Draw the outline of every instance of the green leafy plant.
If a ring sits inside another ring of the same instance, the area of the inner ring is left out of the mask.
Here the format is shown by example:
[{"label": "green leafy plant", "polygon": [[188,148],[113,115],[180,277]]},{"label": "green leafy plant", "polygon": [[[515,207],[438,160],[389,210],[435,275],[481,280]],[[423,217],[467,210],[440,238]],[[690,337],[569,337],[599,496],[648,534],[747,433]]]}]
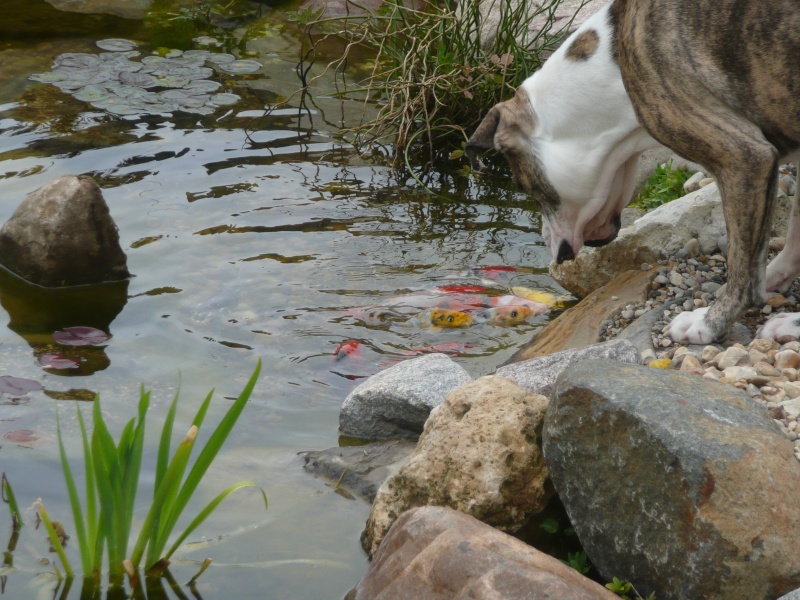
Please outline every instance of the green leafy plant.
[{"label": "green leafy plant", "polygon": [[[213,396],[213,389],[200,406],[189,430],[170,458],[170,449],[178,397],[177,392],[168,411],[161,433],[155,469],[154,498],[129,555],[128,550],[143,453],[146,416],[150,401],[150,392],[141,391],[137,419],[131,419],[122,431],[119,441],[115,443],[103,419],[99,397],[95,399],[93,410],[93,431],[89,437],[80,410],[76,408],[82,438],[85,475],[85,505],[81,502],[65,449],[59,422],[58,435],[60,456],[74,521],[83,577],[99,583],[104,554],[108,558],[109,581],[112,586],[121,585],[126,570],[134,583],[141,563],[148,575],[159,575],[169,565],[169,559],[185,539],[233,492],[246,487],[258,487],[267,507],[266,493],[255,482],[243,481],[229,486],[204,507],[167,549],[178,520],[209,467],[232,430],[251,394],[260,373],[260,360],[249,381],[205,443],[187,474],[189,459]],[[51,542],[61,561],[68,579],[73,577],[74,572],[43,503],[40,499],[36,505]]]},{"label": "green leafy plant", "polygon": [[649,210],[657,207],[683,196],[684,192],[683,185],[692,176],[685,167],[674,168],[671,163],[666,163],[657,167],[653,174],[649,177],[636,200],[630,205],[634,207]]},{"label": "green leafy plant", "polygon": [[[310,45],[301,60],[300,69],[306,92],[330,70],[337,74],[337,93],[341,96],[360,99],[365,107],[361,122],[343,132],[351,134],[356,147],[393,144],[394,167],[404,163],[410,170],[410,153],[423,149],[430,163],[439,158],[460,158],[462,144],[490,106],[513,95],[516,87],[540,66],[571,29],[572,20],[556,25],[555,13],[562,0],[545,0],[539,6],[526,2],[498,2],[499,21],[496,32],[489,30],[481,13],[481,0],[427,0],[422,6],[398,0],[387,0],[374,12],[353,0],[347,0],[352,12],[343,17],[323,18],[309,12],[295,18],[313,19],[306,23]],[[320,48],[330,37],[345,38],[347,44],[341,56],[329,64],[323,73],[312,78],[308,76]],[[366,45],[376,51],[371,73],[349,85],[345,76],[356,62],[352,57]],[[327,32],[315,40],[313,34],[320,29]],[[376,101],[378,105],[377,114],[371,108]]]},{"label": "green leafy plant", "polygon": [[548,518],[541,523],[540,527],[550,534],[554,534],[558,532],[560,527],[560,523],[559,523],[558,519],[552,518]]},{"label": "green leafy plant", "polygon": [[627,600],[630,598],[626,595],[631,589],[632,585],[631,583],[623,580],[618,579],[617,577],[613,577],[613,581],[606,584],[605,583],[605,587],[615,594],[619,596],[623,599]]},{"label": "green leafy plant", "polygon": [[12,520],[12,529],[17,530],[23,526],[22,516],[12,489],[4,471],[0,477],[0,497],[2,501],[8,504]]},{"label": "green leafy plant", "polygon": [[582,552],[568,553],[568,560],[563,562],[580,573],[585,575],[590,571],[590,567],[588,563],[588,558],[585,551],[580,551]]}]

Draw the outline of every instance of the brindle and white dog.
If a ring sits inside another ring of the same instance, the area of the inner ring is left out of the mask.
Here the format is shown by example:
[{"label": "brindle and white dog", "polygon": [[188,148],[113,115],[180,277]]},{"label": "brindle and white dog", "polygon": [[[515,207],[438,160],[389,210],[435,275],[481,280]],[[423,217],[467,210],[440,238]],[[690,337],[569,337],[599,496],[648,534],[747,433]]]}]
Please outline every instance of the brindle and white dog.
[{"label": "brindle and white dog", "polygon": [[[724,337],[733,322],[747,306],[765,304],[767,290],[786,291],[800,272],[800,217],[795,203],[784,250],[766,267],[767,245],[774,205],[779,161],[796,159],[800,145],[800,13],[797,0],[615,0],[584,23],[518,90],[515,97],[492,108],[466,145],[475,165],[479,149],[493,148],[507,155],[516,184],[537,200],[544,218],[543,236],[557,263],[572,259],[583,245],[604,245],[615,238],[620,225],[620,212],[631,200],[639,155],[646,149],[662,144],[688,159],[704,166],[716,178],[721,191],[728,234],[728,283],[722,296],[710,307],[680,314],[670,325],[669,335],[680,342],[707,343]],[[800,336],[800,315],[780,315],[760,331],[763,337]]]}]

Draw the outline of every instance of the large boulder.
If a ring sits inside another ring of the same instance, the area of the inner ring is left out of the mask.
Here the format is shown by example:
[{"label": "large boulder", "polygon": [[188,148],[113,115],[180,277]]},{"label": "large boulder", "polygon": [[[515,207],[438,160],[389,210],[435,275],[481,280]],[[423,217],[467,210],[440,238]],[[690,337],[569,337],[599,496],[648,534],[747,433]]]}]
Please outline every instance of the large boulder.
[{"label": "large boulder", "polygon": [[109,14],[130,19],[143,19],[154,0],[45,0],[58,10],[88,14]]},{"label": "large boulder", "polygon": [[439,405],[450,391],[473,380],[468,373],[445,354],[433,353],[396,364],[369,378],[354,389],[346,398],[341,409],[339,419],[341,432],[347,435],[367,439],[382,439],[404,437],[416,439],[422,431],[425,423],[432,409]]},{"label": "large boulder", "polygon": [[765,409],[736,388],[679,372],[646,368],[604,360],[591,360],[573,366],[560,376],[544,423],[544,450],[551,478],[590,559],[602,576],[629,580],[642,595],[654,591],[659,599],[771,599],[800,586],[800,555],[794,550],[800,527],[800,513],[795,509],[800,488],[800,465],[793,455],[793,445],[780,431]]},{"label": "large boulder", "polygon": [[496,375],[510,379],[531,392],[549,397],[554,389],[558,376],[570,366],[580,362],[592,359],[608,359],[633,364],[639,364],[641,360],[639,349],[629,341],[622,339],[616,339],[610,341],[585,347],[566,350],[545,356],[530,359],[500,367],[496,371]]},{"label": "large boulder", "polygon": [[548,399],[526,391],[507,379],[488,376],[453,391],[431,415],[416,448],[405,465],[380,487],[367,522],[363,543],[369,554],[373,554],[396,518],[411,507],[429,505],[447,506],[469,514],[484,522],[505,530],[514,531],[523,525],[529,516],[542,510],[552,494],[540,448],[541,428]]},{"label": "large boulder", "polygon": [[346,595],[346,600],[444,600],[474,598],[480,599],[531,600],[562,599],[567,600],[616,600],[617,596],[556,559],[537,550],[464,514],[443,507],[422,507],[407,511],[395,523],[375,557],[363,579]]},{"label": "large boulder", "polygon": [[725,232],[725,224],[719,191],[716,184],[711,184],[699,190],[655,209],[637,220],[633,225],[620,231],[616,240],[603,247],[583,247],[575,259],[558,265],[552,261],[550,265],[550,273],[563,287],[579,297],[585,297],[623,272],[634,269],[640,269],[643,263],[652,264],[663,258],[673,255],[691,240],[697,238],[702,253],[711,253],[716,249],[719,239]]},{"label": "large boulder", "polygon": [[0,230],[0,260],[5,267],[29,282],[46,287],[60,287],[117,281],[129,278],[126,256],[120,245],[118,232],[99,187],[90,177],[68,175],[61,177],[30,193]]}]

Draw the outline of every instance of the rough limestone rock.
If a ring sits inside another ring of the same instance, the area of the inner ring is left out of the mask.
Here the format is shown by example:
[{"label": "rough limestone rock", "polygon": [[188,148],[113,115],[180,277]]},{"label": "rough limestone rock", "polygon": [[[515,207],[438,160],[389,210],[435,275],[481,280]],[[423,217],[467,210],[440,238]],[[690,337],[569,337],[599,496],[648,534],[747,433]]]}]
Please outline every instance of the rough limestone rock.
[{"label": "rough limestone rock", "polygon": [[130,19],[143,19],[154,0],[45,0],[50,4],[59,10],[87,14],[109,14]]},{"label": "rough limestone rock", "polygon": [[472,379],[464,369],[444,354],[434,353],[401,362],[369,378],[354,389],[346,398],[341,409],[339,419],[341,432],[347,435],[368,439],[383,439],[403,437],[416,439],[422,431],[431,410],[440,404],[448,393],[459,386],[469,383]]},{"label": "rough limestone rock", "polygon": [[309,451],[300,453],[304,460],[304,469],[318,477],[322,477],[337,485],[339,489],[345,488],[350,494],[358,496],[370,502],[374,501],[379,487],[388,477],[406,463],[409,456],[416,446],[415,442],[407,440],[391,440],[356,446],[337,447],[322,451]]},{"label": "rough limestone rock", "polygon": [[120,247],[118,231],[99,188],[91,177],[62,176],[28,195],[0,230],[0,259],[5,267],[29,282],[46,287],[61,287],[123,280],[130,277],[126,263],[126,256]]},{"label": "rough limestone rock", "polygon": [[800,587],[800,554],[795,550],[800,521],[797,500],[800,490],[800,466],[793,455],[793,445],[780,431],[765,409],[733,387],[679,372],[633,366],[605,360],[593,360],[574,365],[560,376],[544,422],[544,450],[553,483],[591,562],[606,579],[614,576],[631,581],[640,594],[655,592],[658,599],[771,599]]},{"label": "rough limestone rock", "polygon": [[[627,305],[645,301],[656,271],[656,268],[647,271],[635,270],[622,273],[606,285],[594,291],[575,306],[565,311],[535,335],[532,340],[512,356],[507,364],[514,363],[574,348],[580,348],[597,343],[604,322],[611,319]],[[646,346],[642,344],[640,351]]]},{"label": "rough limestone rock", "polygon": [[622,339],[617,339],[583,348],[572,349],[503,366],[497,369],[496,375],[510,379],[531,392],[548,397],[552,394],[558,376],[571,365],[591,359],[610,359],[616,361],[633,364],[639,364],[641,360],[639,350],[630,341]]},{"label": "rough limestone rock", "polygon": [[550,265],[550,273],[563,287],[579,297],[585,297],[623,272],[633,269],[640,269],[643,263],[653,264],[683,248],[692,239],[697,237],[702,253],[710,253],[716,249],[718,240],[726,232],[719,191],[716,184],[711,184],[695,192],[657,208],[640,218],[631,226],[620,231],[616,240],[605,246],[597,248],[583,247],[575,259],[558,265],[552,261]]},{"label": "rough limestone rock", "polygon": [[488,376],[453,391],[431,415],[416,448],[405,465],[381,486],[372,508],[362,542],[372,556],[397,516],[412,507],[428,505],[448,506],[469,514],[482,521],[508,531],[515,531],[532,515],[542,510],[552,494],[540,448],[541,428],[548,399],[528,392],[507,379]]},{"label": "rough limestone rock", "polygon": [[618,600],[617,596],[556,559],[541,552],[515,538],[494,529],[467,515],[443,507],[423,507],[409,510],[399,518],[387,536],[364,577],[355,588],[348,593],[344,600],[451,600],[455,599],[552,600]]},{"label": "rough limestone rock", "polygon": [[791,592],[783,596],[782,596],[777,600],[800,600],[800,589]]}]

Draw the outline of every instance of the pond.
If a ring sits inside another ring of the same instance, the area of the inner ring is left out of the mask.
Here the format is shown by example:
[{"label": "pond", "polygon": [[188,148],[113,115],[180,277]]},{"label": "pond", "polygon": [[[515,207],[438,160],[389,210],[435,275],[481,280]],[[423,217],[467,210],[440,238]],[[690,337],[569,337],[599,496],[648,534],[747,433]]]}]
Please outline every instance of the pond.
[{"label": "pond", "polygon": [[[135,413],[140,383],[153,391],[139,523],[147,510],[158,431],[168,404],[181,385],[176,434],[185,432],[199,403],[210,389],[217,388],[208,421],[217,422],[261,359],[265,365],[251,402],[187,512],[194,513],[225,486],[246,478],[264,487],[270,507],[265,511],[257,492],[241,491],[231,497],[176,556],[171,572],[182,586],[207,556],[215,561],[198,582],[197,593],[204,597],[338,599],[361,578],[368,564],[358,540],[370,507],[364,501],[345,498],[304,472],[298,452],[339,445],[338,412],[343,399],[360,380],[395,362],[435,348],[446,351],[474,377],[494,371],[553,316],[542,315],[508,328],[482,323],[463,329],[434,329],[415,302],[393,300],[404,295],[422,296],[445,285],[480,284],[499,295],[517,286],[563,294],[547,274],[548,257],[539,234],[540,220],[505,178],[484,183],[457,173],[461,165],[441,167],[433,179],[450,199],[433,196],[411,179],[394,174],[379,157],[361,157],[338,136],[339,126],[354,119],[362,103],[335,98],[322,80],[318,93],[265,116],[264,106],[291,96],[301,86],[296,71],[303,31],[288,19],[295,6],[276,8],[245,2],[247,18],[216,12],[217,4],[166,0],[118,3],[133,12],[120,16],[62,11],[42,0],[5,0],[0,32],[0,218],[4,222],[29,192],[64,174],[90,175],[99,183],[116,222],[133,277],[127,284],[51,292],[26,286],[5,273],[0,276],[0,302],[7,326],[0,331],[1,374],[37,380],[46,388],[21,398],[0,397],[0,464],[23,508],[42,497],[52,517],[71,523],[56,445],[56,411],[60,414],[68,454],[78,467],[81,453],[73,399],[90,400],[97,392],[115,436]],[[76,98],[73,90],[29,78],[52,70],[54,59],[66,53],[102,54],[97,42],[111,37],[136,41],[142,57],[171,50],[209,50],[207,35],[221,44],[209,49],[260,63],[256,72],[237,73],[210,66],[218,92],[239,96],[210,110],[115,114],[109,104],[98,107]],[[19,541],[0,567],[0,596],[11,599],[52,598],[57,588],[44,531],[35,529],[30,508]],[[56,348],[50,334],[58,328],[82,325],[100,327],[112,336],[102,345],[71,350],[83,362],[77,370],[44,369],[36,360],[43,351]],[[0,546],[12,536],[8,512],[0,505]],[[335,354],[348,339],[358,341],[357,352]],[[53,0],[53,4],[76,10],[89,2]],[[90,402],[80,403],[88,418]]]}]

